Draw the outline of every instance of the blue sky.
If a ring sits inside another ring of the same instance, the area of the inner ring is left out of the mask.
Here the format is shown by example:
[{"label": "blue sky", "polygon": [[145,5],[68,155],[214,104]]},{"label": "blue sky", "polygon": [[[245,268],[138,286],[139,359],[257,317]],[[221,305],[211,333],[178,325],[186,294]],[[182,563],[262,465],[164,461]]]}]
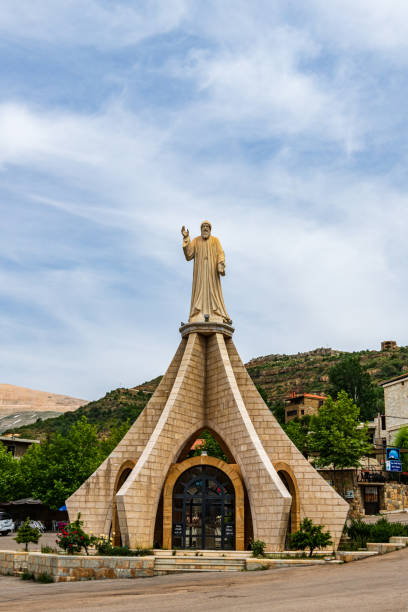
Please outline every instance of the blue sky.
[{"label": "blue sky", "polygon": [[144,1],[64,0],[2,0],[0,15],[0,243],[1,357],[3,382],[93,399],[115,387],[135,385],[164,371],[177,347],[179,322],[188,318],[192,269],[182,255],[180,228],[184,223],[196,236],[201,220],[209,217],[227,255],[227,275],[223,281],[225,303],[236,328],[235,341],[243,360],[268,353],[290,353],[325,346],[348,350],[377,348],[383,338],[407,345],[406,307],[408,292],[406,279],[408,202],[407,150],[408,38],[408,4],[402,1],[336,0],[283,1],[169,0]]}]

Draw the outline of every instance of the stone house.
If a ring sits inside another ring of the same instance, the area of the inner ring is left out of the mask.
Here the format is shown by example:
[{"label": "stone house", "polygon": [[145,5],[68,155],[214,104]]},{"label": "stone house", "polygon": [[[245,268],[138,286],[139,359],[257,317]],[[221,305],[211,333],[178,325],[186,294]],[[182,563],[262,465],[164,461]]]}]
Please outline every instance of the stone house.
[{"label": "stone house", "polygon": [[321,407],[327,398],[326,396],[308,393],[301,393],[299,394],[292,392],[290,397],[285,400],[285,424],[296,418],[301,418],[307,415],[317,415],[320,407]]}]

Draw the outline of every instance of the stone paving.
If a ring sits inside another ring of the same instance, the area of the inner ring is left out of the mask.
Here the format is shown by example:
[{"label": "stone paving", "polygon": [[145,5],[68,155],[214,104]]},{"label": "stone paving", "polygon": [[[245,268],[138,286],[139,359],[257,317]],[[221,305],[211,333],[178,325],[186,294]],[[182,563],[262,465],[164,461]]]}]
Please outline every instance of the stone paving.
[{"label": "stone paving", "polygon": [[[58,548],[56,541],[56,532],[45,532],[42,536],[37,544],[29,544],[29,551],[32,552],[37,551],[41,551],[41,546],[49,546],[53,548]],[[17,544],[13,538],[17,535],[14,533],[7,536],[0,536],[0,550],[10,550],[23,551],[26,545],[22,544]]]},{"label": "stone paving", "polygon": [[396,512],[386,513],[379,515],[366,516],[362,517],[363,521],[370,524],[375,523],[381,518],[386,518],[389,522],[393,522],[408,523],[408,511],[402,512]]},{"label": "stone paving", "polygon": [[187,574],[155,577],[150,579],[114,580],[49,584],[43,585],[5,576],[0,576],[0,611],[14,612],[25,610],[32,612],[50,611],[75,612],[82,610],[89,612],[174,612],[182,610],[193,610],[197,612],[247,612],[253,610],[257,612],[314,612],[321,610],[372,612],[404,611],[408,609],[408,582],[406,578],[408,567],[408,548],[387,555],[375,557],[349,564],[237,573],[231,574]]}]

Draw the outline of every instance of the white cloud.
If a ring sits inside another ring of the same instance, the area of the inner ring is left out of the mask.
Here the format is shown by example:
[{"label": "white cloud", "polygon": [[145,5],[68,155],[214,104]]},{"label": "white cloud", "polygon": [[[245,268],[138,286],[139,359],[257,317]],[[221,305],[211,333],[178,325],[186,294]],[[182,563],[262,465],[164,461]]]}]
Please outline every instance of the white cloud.
[{"label": "white cloud", "polygon": [[406,61],[407,57],[400,54],[406,52],[408,45],[408,4],[403,0],[377,0],[373,1],[369,0],[332,0],[328,2],[321,0],[312,0],[306,9],[306,13],[312,9],[313,14],[310,20],[311,27],[319,36],[323,40],[329,41],[347,50],[353,49],[360,50],[377,51],[381,53],[390,53],[396,61]]},{"label": "white cloud", "polygon": [[[11,100],[3,89],[0,107],[0,186],[7,189],[0,254],[5,262],[0,277],[0,295],[5,306],[2,321],[3,381],[91,398],[120,384],[131,385],[163,372],[178,344],[178,322],[187,318],[192,269],[182,258],[180,228],[185,223],[195,235],[203,218],[210,218],[227,254],[227,274],[223,285],[227,308],[237,327],[236,343],[244,359],[271,352],[294,352],[324,345],[347,349],[375,347],[384,336],[408,343],[404,330],[407,290],[402,280],[407,253],[405,230],[408,221],[407,192],[403,154],[392,142],[403,134],[391,131],[393,121],[381,104],[374,109],[369,100],[378,85],[376,72],[357,79],[353,35],[347,39],[354,53],[340,52],[326,67],[327,41],[341,4],[328,4],[321,19],[313,16],[314,22],[285,23],[281,5],[264,12],[270,3],[238,3],[234,14],[227,3],[212,3],[209,12],[189,2],[148,4],[140,10],[125,4],[88,3],[77,29],[74,17],[78,2],[64,2],[60,14],[52,3],[40,2],[37,17],[25,2],[6,4],[0,25],[9,35],[56,45],[56,31],[66,24],[61,43],[74,49],[83,39],[109,53],[117,46],[136,43],[144,37],[182,28],[174,54],[168,45],[169,59],[155,66],[154,79],[164,79],[168,103],[157,104],[152,91],[137,93],[146,104],[136,104],[126,89],[94,112],[27,100]],[[372,160],[388,161],[381,148],[386,140],[392,154],[386,172],[380,163],[375,173]],[[143,53],[137,67],[139,83],[151,76],[150,65],[143,73]],[[349,27],[347,1],[337,37]],[[355,11],[357,22],[365,2],[360,2]],[[396,108],[403,115],[403,103]]]},{"label": "white cloud", "polygon": [[219,48],[203,51],[193,50],[182,63],[172,62],[165,68],[183,80],[187,77],[193,80],[200,95],[198,103],[191,106],[187,119],[190,129],[196,129],[197,117],[202,118],[198,124],[201,128],[210,122],[216,124],[219,130],[230,137],[252,139],[307,136],[318,142],[336,142],[349,153],[359,149],[361,145],[360,141],[365,131],[365,123],[356,118],[356,90],[350,89],[345,93],[342,78],[323,79],[311,71],[305,71],[302,67],[306,61],[313,60],[322,52],[319,46],[303,32],[289,27],[276,26],[267,32],[260,32],[256,39],[243,44],[241,40],[228,41]]},{"label": "white cloud", "polygon": [[52,0],[38,0],[34,3],[30,0],[20,0],[16,3],[12,0],[4,0],[1,7],[0,18],[0,32],[13,38],[21,38],[62,45],[94,46],[98,48],[118,48],[135,44],[152,36],[169,32],[179,24],[186,11],[186,0],[167,0],[163,2],[159,0],[142,0],[132,4],[116,0],[106,3],[100,0],[60,0],[56,3]]}]

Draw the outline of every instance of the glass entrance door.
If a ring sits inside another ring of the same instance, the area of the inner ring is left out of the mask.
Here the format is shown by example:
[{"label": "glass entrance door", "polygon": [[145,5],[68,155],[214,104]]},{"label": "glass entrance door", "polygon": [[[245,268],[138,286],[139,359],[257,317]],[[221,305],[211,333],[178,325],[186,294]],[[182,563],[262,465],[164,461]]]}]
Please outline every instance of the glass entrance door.
[{"label": "glass entrance door", "polygon": [[176,482],[173,493],[173,509],[172,546],[176,548],[209,549],[235,549],[235,492],[231,481],[225,473],[218,469],[211,466],[201,465],[185,471]]}]

